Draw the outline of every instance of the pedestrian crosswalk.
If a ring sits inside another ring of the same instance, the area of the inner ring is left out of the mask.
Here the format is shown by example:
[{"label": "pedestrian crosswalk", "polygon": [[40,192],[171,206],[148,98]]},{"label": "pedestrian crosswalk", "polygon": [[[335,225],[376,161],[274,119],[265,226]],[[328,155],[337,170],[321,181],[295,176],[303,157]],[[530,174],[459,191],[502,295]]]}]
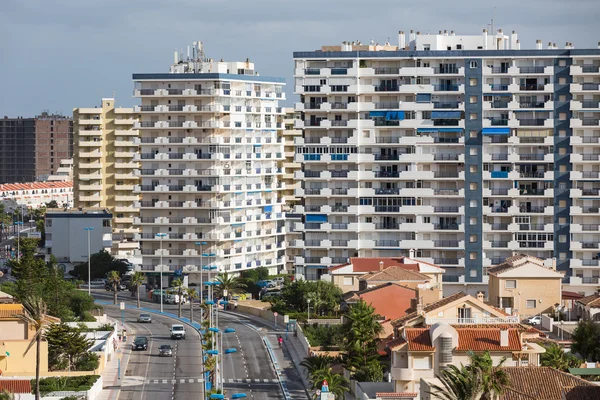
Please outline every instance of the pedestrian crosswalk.
[{"label": "pedestrian crosswalk", "polygon": [[230,383],[256,383],[273,384],[277,384],[279,381],[276,379],[244,379],[239,378],[235,379],[228,379],[227,382]]},{"label": "pedestrian crosswalk", "polygon": [[148,379],[144,381],[144,384],[183,384],[190,383],[188,384],[197,383],[201,383],[205,381],[201,378],[180,378],[178,379]]}]

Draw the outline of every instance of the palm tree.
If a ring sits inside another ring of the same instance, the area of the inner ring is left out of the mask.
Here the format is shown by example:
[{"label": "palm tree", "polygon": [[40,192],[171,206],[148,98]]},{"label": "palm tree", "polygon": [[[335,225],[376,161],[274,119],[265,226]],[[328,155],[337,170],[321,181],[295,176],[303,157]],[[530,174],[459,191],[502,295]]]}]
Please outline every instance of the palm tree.
[{"label": "palm tree", "polygon": [[344,398],[344,393],[349,390],[348,381],[340,374],[334,373],[330,367],[325,367],[327,368],[320,369],[313,372],[310,377],[310,381],[312,385],[312,389],[316,390],[320,390],[324,381],[326,380],[329,388],[329,392],[334,394],[338,398]]},{"label": "palm tree", "polygon": [[35,399],[37,400],[41,399],[39,387],[40,379],[41,351],[41,343],[44,329],[50,322],[47,315],[47,305],[41,297],[33,295],[34,296],[28,296],[22,299],[23,313],[15,315],[14,316],[26,323],[29,328],[32,328],[36,331],[24,353],[24,356],[28,352],[35,343],[36,347],[36,378]]},{"label": "palm tree", "polygon": [[140,308],[140,286],[144,283],[145,279],[145,278],[142,272],[138,271],[133,274],[130,287],[134,289],[137,296],[137,308]]},{"label": "palm tree", "polygon": [[200,297],[196,290],[193,288],[187,288],[186,293],[187,297],[189,301],[190,309],[190,322],[193,323],[193,304],[194,300],[199,298]]},{"label": "palm tree", "polygon": [[118,300],[117,297],[119,286],[121,279],[119,272],[113,270],[108,273],[108,280],[111,284],[114,295],[114,304],[116,305]]},{"label": "palm tree", "polygon": [[2,390],[4,391],[0,392],[0,400],[14,400],[14,395],[6,390]]},{"label": "palm tree", "polygon": [[482,354],[470,353],[471,363],[467,368],[479,377],[481,393],[482,391],[481,400],[490,400],[499,397],[509,385],[510,383],[508,374],[502,369],[502,366],[506,360],[505,356],[496,366],[495,365],[488,351]]},{"label": "palm tree", "polygon": [[461,365],[460,368],[454,365],[449,365],[449,367],[441,372],[437,377],[441,381],[442,385],[432,385],[432,390],[428,393],[437,398],[444,400],[474,400],[479,399],[480,391],[480,385],[479,378],[473,369],[469,369]]},{"label": "palm tree", "polygon": [[329,356],[323,355],[319,355],[317,356],[303,358],[305,359],[299,364],[307,370],[307,375],[310,377],[313,372],[330,367],[333,360],[333,358]]},{"label": "palm tree", "polygon": [[549,346],[545,346],[546,352],[541,354],[541,365],[554,368],[562,371],[567,372],[569,368],[575,368],[580,366],[582,362],[578,357],[571,353],[565,353],[563,347],[555,343],[551,343]]},{"label": "palm tree", "polygon": [[226,272],[224,274],[217,276],[216,280],[217,284],[216,289],[216,295],[220,297],[225,295],[225,292],[228,296],[231,295],[241,293],[246,289],[246,285],[241,281],[239,277],[230,277]]},{"label": "palm tree", "polygon": [[171,285],[174,289],[176,289],[171,292],[177,294],[178,298],[178,317],[181,318],[182,311],[181,310],[183,299],[183,294],[186,290],[186,287],[185,287],[182,279],[179,278],[172,281]]}]

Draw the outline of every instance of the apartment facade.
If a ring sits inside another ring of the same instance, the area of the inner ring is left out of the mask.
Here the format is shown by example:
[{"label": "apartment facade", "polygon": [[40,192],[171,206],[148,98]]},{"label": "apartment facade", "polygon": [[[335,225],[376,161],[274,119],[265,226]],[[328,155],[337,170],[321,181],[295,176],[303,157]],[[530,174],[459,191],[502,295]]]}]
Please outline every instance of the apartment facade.
[{"label": "apartment facade", "polygon": [[340,46],[325,46],[319,51],[295,52],[295,91],[302,99],[295,107],[304,117],[295,124],[303,130],[303,137],[296,140],[296,159],[303,167],[297,176],[302,182],[297,194],[305,200],[296,210],[305,216],[302,225],[304,255],[296,260],[308,279],[318,279],[329,266],[346,263],[350,257],[385,257],[407,255],[414,249],[414,257],[446,268],[445,286],[449,294],[466,285],[470,293],[486,290],[488,268],[519,252],[541,258],[549,266],[555,256],[557,269],[566,272],[571,282],[584,290],[594,290],[599,283],[598,237],[600,192],[600,49],[573,49],[571,43],[563,50],[552,44],[544,50],[539,40],[533,50],[521,50],[516,34],[488,33],[485,29],[482,35],[460,36],[445,32],[437,35],[399,34],[399,45],[344,43]]},{"label": "apartment facade", "polygon": [[201,266],[217,266],[219,271],[233,273],[260,266],[267,267],[273,273],[280,272],[285,266],[285,234],[282,191],[286,188],[281,181],[284,150],[282,139],[283,111],[277,102],[284,100],[283,79],[259,76],[251,62],[216,62],[203,56],[202,43],[195,43],[192,57],[184,60],[177,55],[170,73],[134,74],[135,94],[142,102],[135,110],[140,113],[140,120],[134,127],[140,131],[140,152],[136,158],[140,163],[140,181],[135,190],[139,195],[140,216],[135,223],[139,226],[143,272],[154,275],[162,268],[168,275],[179,271],[189,274],[189,282],[200,283]]},{"label": "apartment facade", "polygon": [[46,113],[48,112],[44,112],[35,118],[35,176],[37,180],[48,180],[49,176],[53,175],[60,169],[62,159],[70,159],[73,155],[74,136],[73,127],[73,122],[72,117]]},{"label": "apartment facade", "polygon": [[74,182],[75,207],[86,208],[107,208],[113,215],[114,244],[116,253],[122,255],[130,255],[138,248],[138,244],[134,239],[134,234],[139,231],[133,227],[134,218],[139,215],[139,209],[133,205],[138,199],[138,195],[133,193],[134,185],[140,180],[136,172],[140,164],[133,159],[139,147],[135,140],[140,132],[132,127],[137,117],[132,108],[119,108],[115,106],[115,99],[106,98],[101,100],[101,106],[94,108],[75,108],[73,114],[75,137],[74,160]]}]

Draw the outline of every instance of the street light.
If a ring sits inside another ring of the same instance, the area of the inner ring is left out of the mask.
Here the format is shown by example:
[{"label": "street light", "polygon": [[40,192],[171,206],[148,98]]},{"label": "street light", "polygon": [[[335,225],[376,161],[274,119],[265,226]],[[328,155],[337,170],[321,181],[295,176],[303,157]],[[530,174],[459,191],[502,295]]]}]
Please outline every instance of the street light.
[{"label": "street light", "polygon": [[[204,289],[203,280],[203,246],[207,244],[207,242],[195,242],[195,246],[196,245],[200,246],[200,283],[201,281],[200,290],[200,303],[204,302],[203,301],[203,293]],[[203,314],[201,311],[200,316],[200,324],[204,323],[203,322]]]},{"label": "street light", "polygon": [[310,305],[311,299],[307,299],[308,308],[307,317],[307,323],[311,322],[310,321]]},{"label": "street light", "polygon": [[158,233],[154,236],[156,236],[160,238],[160,293],[160,311],[162,314],[163,310],[163,299],[164,295],[163,290],[163,252],[162,245],[163,237],[165,237],[168,235],[165,233]]},{"label": "street light", "polygon": [[[17,262],[20,262],[20,228],[17,228],[18,236],[18,241],[17,258]],[[16,220],[15,225],[23,225],[23,222],[21,221],[17,221]]]},{"label": "street light", "polygon": [[91,296],[91,260],[90,241],[90,237],[91,231],[95,229],[92,227],[84,227],[83,229],[88,232],[87,233],[88,255],[88,295]]}]

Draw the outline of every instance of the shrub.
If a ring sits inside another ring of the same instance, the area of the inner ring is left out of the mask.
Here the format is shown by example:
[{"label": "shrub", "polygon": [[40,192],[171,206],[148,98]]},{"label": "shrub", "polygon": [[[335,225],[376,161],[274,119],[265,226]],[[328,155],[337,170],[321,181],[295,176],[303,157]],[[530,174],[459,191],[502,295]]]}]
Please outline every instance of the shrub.
[{"label": "shrub", "polygon": [[75,370],[80,371],[93,371],[97,369],[99,365],[99,356],[94,353],[88,352],[80,357],[75,366]]},{"label": "shrub", "polygon": [[343,343],[342,330],[342,325],[322,325],[314,324],[310,325],[306,324],[302,328],[305,335],[311,346],[317,346],[326,347],[339,346]]},{"label": "shrub", "polygon": [[[90,389],[100,377],[99,375],[86,375],[84,376],[62,377],[49,377],[40,379],[40,391],[42,395],[57,391],[86,391]],[[36,383],[35,379],[31,379],[32,393],[35,393],[35,389]]]}]

